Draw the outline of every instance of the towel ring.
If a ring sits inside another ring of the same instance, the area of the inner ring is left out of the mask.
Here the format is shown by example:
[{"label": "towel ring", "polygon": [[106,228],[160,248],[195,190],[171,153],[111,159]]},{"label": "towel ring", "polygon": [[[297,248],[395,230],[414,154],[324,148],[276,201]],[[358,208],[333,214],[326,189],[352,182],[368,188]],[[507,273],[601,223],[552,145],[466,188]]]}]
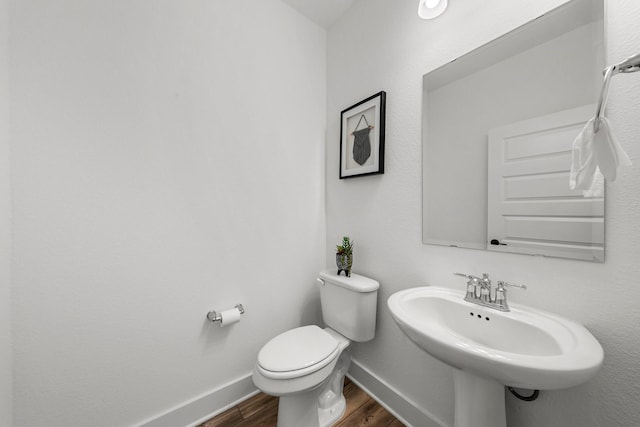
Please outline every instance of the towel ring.
[{"label": "towel ring", "polygon": [[603,113],[606,106],[610,81],[616,67],[617,66],[609,66],[605,71],[603,86],[601,90],[599,99],[594,120],[594,133],[597,133],[599,131],[600,123],[600,119]]},{"label": "towel ring", "polygon": [[618,64],[614,66],[613,74],[624,73],[629,73],[633,72],[640,71],[640,53],[627,58],[625,60]]},{"label": "towel ring", "polygon": [[604,80],[598,103],[594,120],[594,134],[599,131],[601,117],[604,113],[604,110],[606,106],[610,81],[611,77],[619,73],[630,73],[640,71],[640,53],[639,53],[625,59],[625,60],[617,64],[609,66],[603,71],[604,75]]}]

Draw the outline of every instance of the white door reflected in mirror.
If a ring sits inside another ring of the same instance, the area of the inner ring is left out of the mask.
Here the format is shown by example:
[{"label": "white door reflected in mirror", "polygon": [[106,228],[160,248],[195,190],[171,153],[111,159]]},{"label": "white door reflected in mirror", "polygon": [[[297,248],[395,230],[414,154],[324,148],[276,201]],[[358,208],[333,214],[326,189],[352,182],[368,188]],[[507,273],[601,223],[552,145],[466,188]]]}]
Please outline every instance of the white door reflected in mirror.
[{"label": "white door reflected in mirror", "polygon": [[595,104],[588,105],[522,121],[492,129],[489,133],[488,166],[488,250],[504,252],[531,253],[557,257],[572,257],[578,259],[604,261],[604,194],[586,195],[582,190],[569,188],[572,141],[593,115]]}]

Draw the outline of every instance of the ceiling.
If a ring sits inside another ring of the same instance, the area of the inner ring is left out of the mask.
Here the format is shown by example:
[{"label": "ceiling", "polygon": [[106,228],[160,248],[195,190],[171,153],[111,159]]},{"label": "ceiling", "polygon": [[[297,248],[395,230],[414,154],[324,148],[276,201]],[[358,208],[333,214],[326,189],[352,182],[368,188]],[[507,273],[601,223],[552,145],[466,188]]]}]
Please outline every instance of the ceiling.
[{"label": "ceiling", "polygon": [[324,28],[328,28],[342,16],[345,11],[356,1],[354,0],[282,0],[304,15]]}]

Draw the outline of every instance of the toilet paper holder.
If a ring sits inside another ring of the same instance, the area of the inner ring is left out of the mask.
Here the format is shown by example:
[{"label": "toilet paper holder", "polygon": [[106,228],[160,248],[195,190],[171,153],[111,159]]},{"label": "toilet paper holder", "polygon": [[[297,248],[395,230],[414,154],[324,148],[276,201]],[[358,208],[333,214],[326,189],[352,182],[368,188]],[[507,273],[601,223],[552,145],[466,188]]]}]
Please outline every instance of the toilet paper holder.
[{"label": "toilet paper holder", "polygon": [[[206,316],[209,321],[213,322],[222,322],[222,318],[221,314],[216,311],[209,311]],[[238,304],[234,306],[240,313],[242,316],[245,312],[245,311],[242,304]]]}]

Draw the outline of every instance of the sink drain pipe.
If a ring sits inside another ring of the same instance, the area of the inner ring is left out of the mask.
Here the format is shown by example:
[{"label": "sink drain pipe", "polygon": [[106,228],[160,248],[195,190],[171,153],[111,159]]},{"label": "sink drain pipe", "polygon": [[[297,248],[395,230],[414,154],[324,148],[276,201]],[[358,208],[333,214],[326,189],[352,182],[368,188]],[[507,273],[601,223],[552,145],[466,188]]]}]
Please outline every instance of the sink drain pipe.
[{"label": "sink drain pipe", "polygon": [[536,400],[539,396],[539,390],[533,390],[532,394],[529,396],[524,396],[520,394],[513,388],[507,385],[507,389],[517,398],[523,401],[527,401],[528,402]]}]

